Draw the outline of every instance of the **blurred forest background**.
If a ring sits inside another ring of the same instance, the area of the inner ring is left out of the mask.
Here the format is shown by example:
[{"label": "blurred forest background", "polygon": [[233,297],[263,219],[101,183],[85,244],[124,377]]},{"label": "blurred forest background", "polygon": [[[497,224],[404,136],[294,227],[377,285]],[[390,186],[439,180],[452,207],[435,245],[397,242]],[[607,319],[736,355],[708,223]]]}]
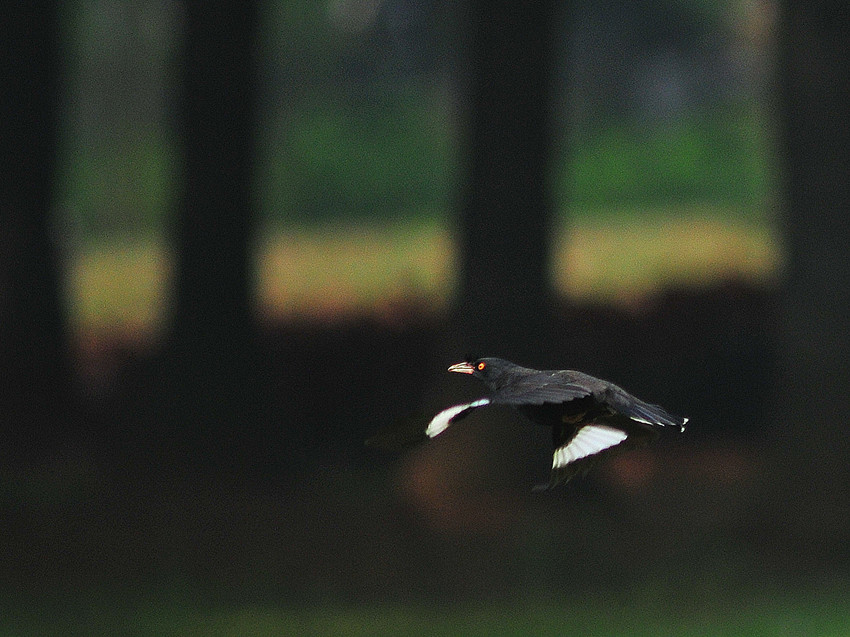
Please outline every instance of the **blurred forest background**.
[{"label": "blurred forest background", "polygon": [[[847,434],[850,345],[848,18],[844,4],[825,0],[684,0],[554,2],[375,0],[232,2],[16,2],[4,15],[0,256],[0,625],[1,634],[777,634],[844,634],[850,618],[850,469]],[[375,431],[424,425],[434,412],[481,390],[443,370],[472,350],[540,368],[573,368],[599,375],[692,420],[687,432],[625,456],[550,494],[530,493],[551,463],[549,433],[497,408],[474,416],[428,445],[396,453],[363,446]]]}]

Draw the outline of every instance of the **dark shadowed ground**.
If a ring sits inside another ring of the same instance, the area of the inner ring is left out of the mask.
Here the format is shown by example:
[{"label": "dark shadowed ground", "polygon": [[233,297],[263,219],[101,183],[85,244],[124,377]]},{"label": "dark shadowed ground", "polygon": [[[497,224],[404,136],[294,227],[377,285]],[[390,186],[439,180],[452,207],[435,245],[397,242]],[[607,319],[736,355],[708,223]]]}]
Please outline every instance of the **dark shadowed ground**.
[{"label": "dark shadowed ground", "polygon": [[550,494],[532,494],[529,489],[548,469],[547,433],[507,412],[482,413],[428,445],[397,454],[366,448],[362,441],[381,427],[425,423],[432,411],[479,389],[442,371],[463,354],[450,351],[451,335],[447,326],[417,319],[414,307],[405,320],[389,323],[366,321],[324,328],[311,325],[270,327],[262,337],[272,400],[255,430],[229,438],[236,449],[206,453],[218,440],[199,423],[186,423],[197,430],[175,441],[157,421],[156,393],[162,391],[162,360],[118,347],[98,363],[104,366],[98,387],[89,386],[76,417],[86,435],[68,443],[51,461],[7,473],[0,501],[4,529],[2,585],[37,595],[87,590],[137,591],[190,590],[236,603],[260,600],[288,603],[427,600],[552,599],[586,590],[626,590],[636,586],[689,588],[803,584],[845,577],[849,561],[841,537],[811,545],[803,525],[790,535],[782,518],[795,514],[778,503],[777,476],[807,490],[806,477],[781,474],[782,451],[771,439],[771,398],[773,302],[768,292],[731,283],[711,290],[669,292],[645,307],[620,312],[607,307],[563,308],[558,338],[540,360],[594,372],[692,418],[686,434],[666,436],[651,449],[629,454]]}]

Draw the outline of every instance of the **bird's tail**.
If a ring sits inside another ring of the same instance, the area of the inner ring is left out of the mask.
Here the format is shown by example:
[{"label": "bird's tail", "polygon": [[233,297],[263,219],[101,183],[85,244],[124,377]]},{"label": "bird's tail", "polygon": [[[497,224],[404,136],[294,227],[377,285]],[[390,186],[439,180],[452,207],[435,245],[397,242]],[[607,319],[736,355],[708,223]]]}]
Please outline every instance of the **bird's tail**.
[{"label": "bird's tail", "polygon": [[672,415],[660,406],[647,403],[640,401],[636,401],[627,409],[627,415],[634,420],[650,425],[678,427],[682,433],[688,421],[688,418]]}]

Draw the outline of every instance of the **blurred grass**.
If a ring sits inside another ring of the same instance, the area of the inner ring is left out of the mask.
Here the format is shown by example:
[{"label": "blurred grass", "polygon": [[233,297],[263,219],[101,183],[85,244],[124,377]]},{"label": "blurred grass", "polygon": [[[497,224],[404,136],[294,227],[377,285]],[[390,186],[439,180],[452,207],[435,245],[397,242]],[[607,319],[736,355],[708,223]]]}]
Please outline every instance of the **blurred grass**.
[{"label": "blurred grass", "polygon": [[445,228],[433,221],[413,221],[386,225],[341,225],[290,232],[269,233],[260,243],[257,253],[257,296],[262,313],[269,317],[325,319],[356,314],[383,314],[391,311],[394,303],[421,302],[438,312],[446,309],[457,260],[451,236]]},{"label": "blurred grass", "polygon": [[653,122],[627,120],[607,123],[583,133],[572,134],[560,163],[555,197],[562,208],[571,204],[582,210],[593,211],[626,205],[634,209],[650,209],[662,202],[678,205],[706,202],[735,216],[755,219],[763,215],[766,203],[777,190],[771,122],[767,109],[756,102],[743,101],[723,108],[688,111],[675,118]]},{"label": "blurred grass", "polygon": [[[257,204],[267,230],[256,243],[256,290],[258,315],[273,320],[336,320],[354,315],[392,318],[405,307],[429,313],[445,312],[456,289],[458,257],[449,215],[460,171],[453,107],[443,88],[410,85],[363,99],[322,98],[310,92],[264,112],[256,186]],[[705,285],[730,277],[760,284],[770,281],[780,267],[781,253],[769,215],[776,188],[769,110],[763,103],[743,98],[721,106],[691,109],[667,121],[593,121],[572,125],[553,167],[553,204],[563,212],[553,239],[552,280],[557,293],[581,301],[628,304],[640,302],[665,287]],[[172,252],[162,235],[179,189],[179,157],[170,134],[156,126],[126,127],[120,135],[87,135],[71,125],[67,135],[60,191],[61,203],[74,246],[68,253],[67,293],[72,323],[79,335],[113,332],[134,340],[155,338],[168,320]]]},{"label": "blurred grass", "polygon": [[[412,211],[442,212],[452,206],[463,169],[452,95],[439,88],[410,85],[379,92],[365,100],[312,96],[263,111],[256,183],[258,208],[266,222],[288,227],[353,221],[376,224],[409,222]],[[762,221],[778,186],[770,108],[755,100],[741,99],[727,104],[690,109],[669,120],[610,119],[570,124],[553,165],[553,202],[558,209],[574,208],[573,217],[628,205],[634,211],[666,205],[687,206],[701,202],[741,218]],[[157,232],[166,225],[180,187],[180,154],[170,133],[158,125],[134,126],[106,135],[71,126],[65,143],[60,189],[61,207],[74,231],[85,240],[122,234]]]},{"label": "blurred grass", "polygon": [[824,591],[786,592],[779,594],[759,593],[735,596],[730,590],[716,598],[656,590],[652,597],[645,591],[629,594],[617,593],[562,602],[488,602],[471,605],[375,604],[352,606],[334,604],[301,608],[270,604],[212,605],[152,598],[140,594],[138,599],[110,601],[105,598],[30,606],[5,615],[0,622],[0,635],[65,635],[69,634],[147,636],[327,635],[332,636],[458,635],[477,636],[550,635],[594,637],[675,635],[679,637],[808,635],[844,637],[850,621],[850,604],[835,588]]},{"label": "blurred grass", "polygon": [[[452,231],[445,225],[426,216],[426,220],[386,224],[341,225],[266,233],[256,246],[257,305],[260,315],[272,319],[334,320],[352,316],[391,316],[396,309],[411,306],[433,313],[445,312],[455,289],[458,257]],[[724,210],[692,207],[680,210],[658,210],[653,213],[618,212],[607,215],[577,215],[574,223],[557,228],[553,249],[553,283],[558,293],[576,300],[627,304],[642,300],[667,287],[705,285],[731,278],[759,284],[770,283],[780,266],[781,250],[771,227],[735,217]],[[167,317],[172,257],[163,243],[147,237],[136,241],[91,241],[69,256],[68,289],[73,324],[80,333],[116,331],[144,340],[159,331]]]},{"label": "blurred grass", "polygon": [[133,335],[143,338],[151,336],[165,318],[166,296],[166,284],[172,267],[171,260],[162,243],[150,238],[136,240],[124,239],[113,241],[102,240],[85,244],[68,255],[66,285],[72,325],[79,331],[89,332],[120,331],[124,336]]},{"label": "blurred grass", "polygon": [[771,284],[781,267],[782,255],[778,233],[772,226],[738,218],[724,209],[691,206],[681,210],[657,210],[642,214],[631,211],[612,211],[607,214],[581,217],[571,226],[564,225],[556,236],[553,252],[553,281],[557,292],[577,300],[621,304],[639,302],[667,288],[705,286],[728,280],[740,280],[759,285]]}]

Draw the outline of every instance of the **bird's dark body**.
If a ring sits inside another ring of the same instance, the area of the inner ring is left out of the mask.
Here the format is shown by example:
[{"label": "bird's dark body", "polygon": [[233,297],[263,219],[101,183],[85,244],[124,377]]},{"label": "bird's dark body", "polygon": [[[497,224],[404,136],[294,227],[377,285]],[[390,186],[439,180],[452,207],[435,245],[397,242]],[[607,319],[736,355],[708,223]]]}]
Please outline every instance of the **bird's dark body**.
[{"label": "bird's dark body", "polygon": [[[498,359],[481,359],[487,366],[478,376],[489,389],[494,403],[502,403],[512,405],[531,420],[540,424],[553,426],[565,423],[577,424],[616,414],[634,415],[635,410],[659,411],[658,415],[670,416],[663,409],[640,400],[613,383],[573,370],[537,370],[526,368]],[[498,366],[498,370],[487,375],[486,368]]]},{"label": "bird's dark body", "polygon": [[674,416],[659,406],[644,402],[616,385],[581,372],[570,370],[534,370],[497,358],[483,358],[451,366],[450,371],[466,373],[479,378],[489,390],[489,398],[446,410],[432,420],[434,431],[429,436],[439,435],[451,422],[459,420],[476,408],[490,404],[510,405],[531,421],[551,428],[555,452],[552,473],[547,489],[586,470],[601,459],[625,450],[643,446],[658,436],[658,428],[672,426],[683,430],[687,419]]},{"label": "bird's dark body", "polygon": [[590,421],[602,416],[610,414],[610,410],[598,404],[594,397],[576,398],[564,404],[545,403],[541,405],[513,405],[516,410],[531,421],[549,427],[560,427],[566,424],[575,424],[585,420]]}]

